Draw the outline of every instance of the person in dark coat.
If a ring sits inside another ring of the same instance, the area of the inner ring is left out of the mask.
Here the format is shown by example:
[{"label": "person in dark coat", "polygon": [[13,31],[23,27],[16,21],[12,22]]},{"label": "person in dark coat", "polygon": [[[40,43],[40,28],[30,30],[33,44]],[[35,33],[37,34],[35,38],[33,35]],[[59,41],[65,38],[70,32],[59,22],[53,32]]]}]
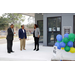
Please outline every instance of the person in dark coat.
[{"label": "person in dark coat", "polygon": [[14,36],[15,33],[13,27],[14,29],[14,25],[12,23],[9,28],[7,30],[7,38],[6,36],[7,42],[7,52],[9,53],[14,52],[12,49],[13,42]]}]

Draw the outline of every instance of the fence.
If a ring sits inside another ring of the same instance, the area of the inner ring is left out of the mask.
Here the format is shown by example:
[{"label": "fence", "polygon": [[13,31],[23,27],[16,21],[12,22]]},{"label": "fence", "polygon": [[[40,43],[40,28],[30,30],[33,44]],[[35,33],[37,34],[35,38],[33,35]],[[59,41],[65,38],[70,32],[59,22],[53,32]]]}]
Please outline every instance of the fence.
[{"label": "fence", "polygon": [[[7,30],[0,30],[0,38],[5,38],[7,35]],[[33,29],[26,29],[27,36],[32,36],[33,34]],[[17,34],[13,35],[16,37],[18,37],[18,31],[19,29],[13,31]],[[28,37],[28,39],[29,39],[29,38]]]}]

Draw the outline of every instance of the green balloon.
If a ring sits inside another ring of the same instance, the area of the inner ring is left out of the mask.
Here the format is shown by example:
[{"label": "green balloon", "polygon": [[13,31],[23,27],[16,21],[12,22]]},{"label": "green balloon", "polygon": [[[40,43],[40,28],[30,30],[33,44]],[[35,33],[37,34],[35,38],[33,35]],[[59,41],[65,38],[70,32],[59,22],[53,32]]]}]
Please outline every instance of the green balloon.
[{"label": "green balloon", "polygon": [[66,43],[68,43],[69,39],[67,38],[63,38],[63,42]]},{"label": "green balloon", "polygon": [[61,40],[61,42],[57,41],[59,43],[63,42]]},{"label": "green balloon", "polygon": [[60,42],[58,41],[57,41],[58,43]]},{"label": "green balloon", "polygon": [[72,32],[71,34],[69,34],[68,38],[70,39],[74,39],[75,37],[75,36]]},{"label": "green balloon", "polygon": [[68,46],[67,46],[64,48],[66,52],[69,52],[70,51],[70,47]]},{"label": "green balloon", "polygon": [[74,39],[70,39],[68,40],[74,42]]},{"label": "green balloon", "polygon": [[75,39],[75,35],[74,33],[74,37]]},{"label": "green balloon", "polygon": [[67,47],[67,43],[65,43],[66,45]]}]

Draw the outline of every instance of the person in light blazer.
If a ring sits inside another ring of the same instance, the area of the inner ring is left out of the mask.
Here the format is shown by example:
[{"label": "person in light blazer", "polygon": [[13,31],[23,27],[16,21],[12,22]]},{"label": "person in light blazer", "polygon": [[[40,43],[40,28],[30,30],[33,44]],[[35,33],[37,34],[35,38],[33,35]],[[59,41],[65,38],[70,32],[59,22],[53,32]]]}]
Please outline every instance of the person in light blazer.
[{"label": "person in light blazer", "polygon": [[35,27],[33,31],[34,43],[35,41]]},{"label": "person in light blazer", "polygon": [[[34,30],[35,28],[34,34],[35,42],[35,46],[34,50],[38,51],[39,49],[39,44],[40,32],[40,28],[39,30],[38,25],[34,24]],[[36,49],[36,47],[37,47],[37,48]]]}]

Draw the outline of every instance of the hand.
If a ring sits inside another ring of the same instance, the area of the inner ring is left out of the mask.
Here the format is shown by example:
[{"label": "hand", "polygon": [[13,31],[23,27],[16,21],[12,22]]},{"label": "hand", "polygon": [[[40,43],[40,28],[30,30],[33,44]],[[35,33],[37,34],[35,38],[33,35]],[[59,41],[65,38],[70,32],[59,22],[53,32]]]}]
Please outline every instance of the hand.
[{"label": "hand", "polygon": [[27,41],[27,38],[26,39]]},{"label": "hand", "polygon": [[38,39],[40,37],[38,34]]},{"label": "hand", "polygon": [[18,39],[21,40],[21,38]]},{"label": "hand", "polygon": [[15,31],[14,34],[16,34]]}]

